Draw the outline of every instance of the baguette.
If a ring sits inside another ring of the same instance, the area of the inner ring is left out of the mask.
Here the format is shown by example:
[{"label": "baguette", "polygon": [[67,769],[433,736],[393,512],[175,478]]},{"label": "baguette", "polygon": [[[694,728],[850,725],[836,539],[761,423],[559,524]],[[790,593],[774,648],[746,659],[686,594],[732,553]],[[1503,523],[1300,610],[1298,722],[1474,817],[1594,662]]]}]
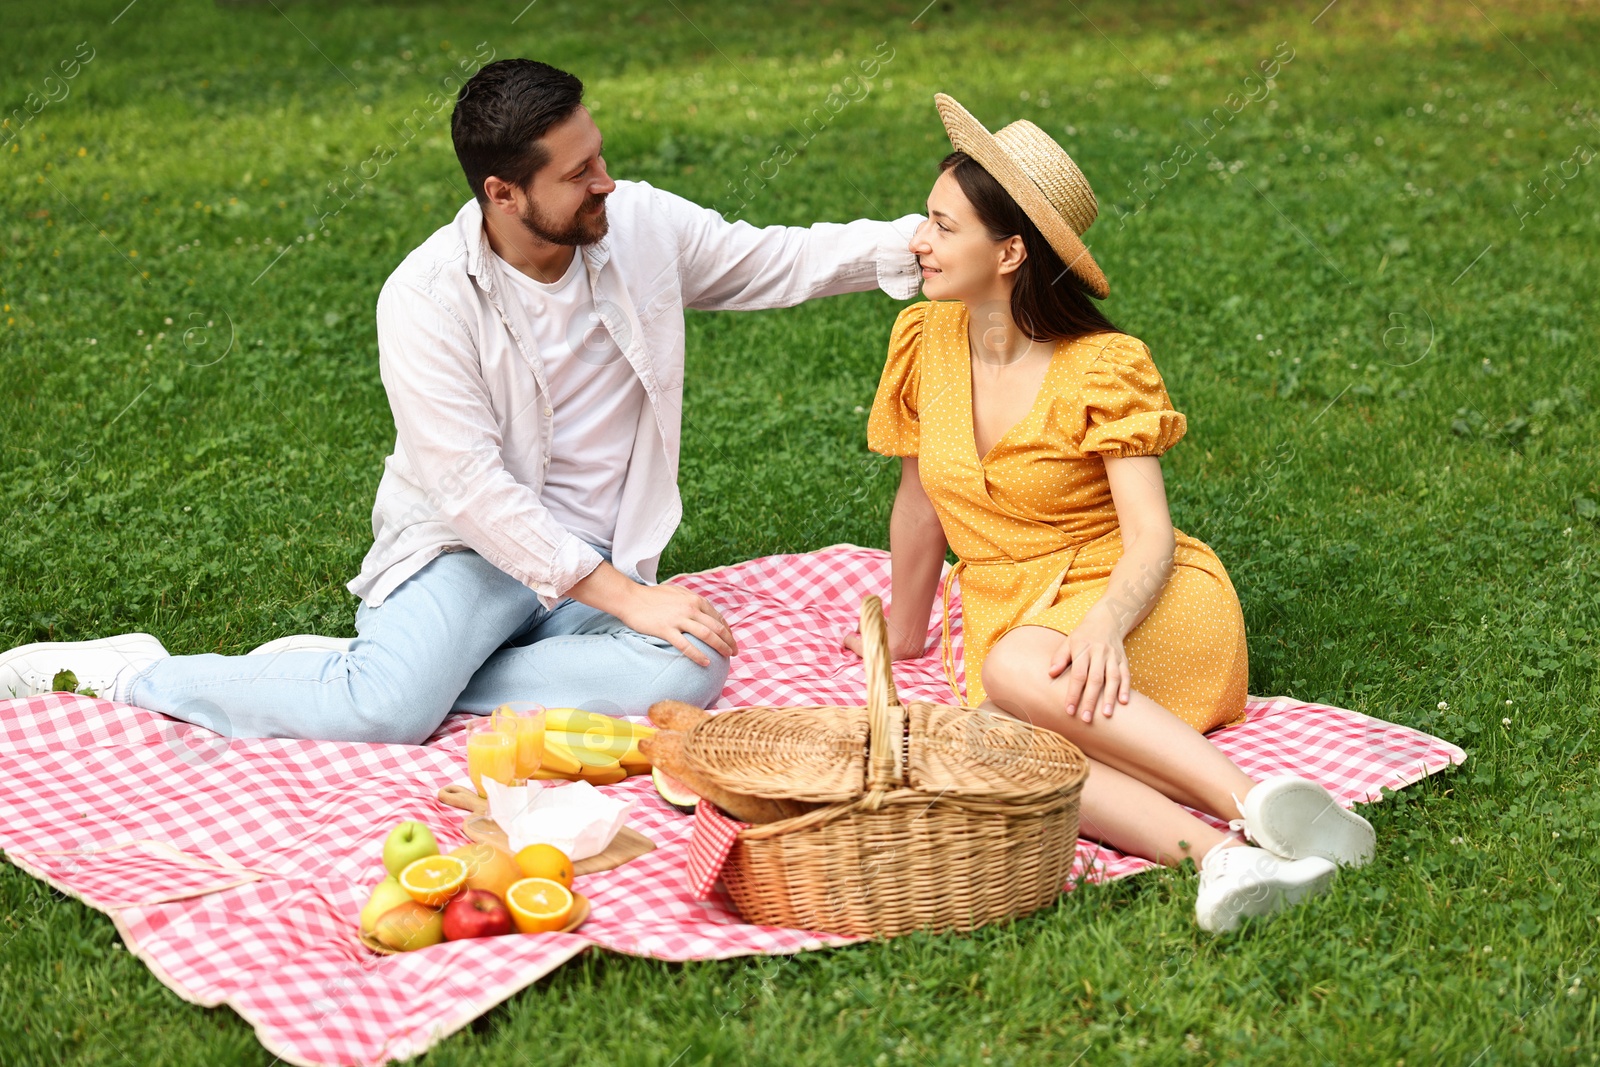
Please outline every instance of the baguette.
[{"label": "baguette", "polygon": [[648,716],[652,724],[663,730],[686,732],[700,721],[710,718],[709,712],[684,702],[673,700],[661,700],[650,706]]}]

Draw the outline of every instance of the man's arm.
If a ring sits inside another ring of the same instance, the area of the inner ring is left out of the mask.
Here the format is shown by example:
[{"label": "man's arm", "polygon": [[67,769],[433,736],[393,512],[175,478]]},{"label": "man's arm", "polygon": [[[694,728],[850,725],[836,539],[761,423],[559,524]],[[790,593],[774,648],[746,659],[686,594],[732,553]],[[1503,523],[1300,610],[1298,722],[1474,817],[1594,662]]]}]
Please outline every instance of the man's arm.
[{"label": "man's arm", "polygon": [[880,288],[897,299],[907,299],[917,293],[921,280],[915,257],[908,251],[911,238],[923,215],[908,215],[894,221],[859,220],[846,224],[820,223],[807,227],[769,226],[761,229],[741,220],[729,223],[719,213],[662,190],[652,191],[678,234],[681,279],[685,306],[703,310],[747,310],[790,306],[818,297]]}]

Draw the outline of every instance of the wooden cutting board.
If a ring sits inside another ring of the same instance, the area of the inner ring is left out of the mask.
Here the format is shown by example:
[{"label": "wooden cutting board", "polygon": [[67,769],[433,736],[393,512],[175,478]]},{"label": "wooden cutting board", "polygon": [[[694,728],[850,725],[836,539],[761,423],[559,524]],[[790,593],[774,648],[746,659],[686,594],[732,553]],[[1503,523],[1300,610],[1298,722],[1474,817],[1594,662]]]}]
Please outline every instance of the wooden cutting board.
[{"label": "wooden cutting board", "polygon": [[[469,841],[490,843],[509,852],[509,842],[504,832],[487,813],[487,800],[468,787],[450,784],[439,791],[438,801],[470,813],[461,826]],[[646,836],[628,826],[623,826],[606,849],[594,856],[574,862],[574,875],[584,875],[613,869],[655,849],[654,843]]]}]

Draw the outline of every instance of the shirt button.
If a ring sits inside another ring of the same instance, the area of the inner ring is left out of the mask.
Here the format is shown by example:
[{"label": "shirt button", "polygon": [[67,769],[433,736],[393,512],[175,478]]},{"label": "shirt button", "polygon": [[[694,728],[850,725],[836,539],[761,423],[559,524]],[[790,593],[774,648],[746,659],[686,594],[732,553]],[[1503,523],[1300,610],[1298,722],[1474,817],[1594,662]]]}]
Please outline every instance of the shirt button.
[{"label": "shirt button", "polygon": [[553,415],[553,410],[547,407],[544,411],[544,414],[547,418]]}]

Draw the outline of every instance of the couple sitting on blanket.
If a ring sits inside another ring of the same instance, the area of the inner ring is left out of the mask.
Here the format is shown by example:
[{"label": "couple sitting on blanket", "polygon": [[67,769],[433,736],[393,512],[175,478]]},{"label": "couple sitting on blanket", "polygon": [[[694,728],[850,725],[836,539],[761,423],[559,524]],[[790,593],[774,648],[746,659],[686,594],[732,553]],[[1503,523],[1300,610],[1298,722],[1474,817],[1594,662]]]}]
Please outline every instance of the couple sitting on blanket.
[{"label": "couple sitting on blanket", "polygon": [[[921,657],[947,545],[959,556],[968,703],[1058,730],[1093,762],[1082,798],[1083,831],[1125,852],[1172,865],[1192,856],[1201,867],[1197,917],[1206,929],[1225,929],[1325,889],[1338,864],[1361,864],[1373,851],[1373,829],[1314,783],[1290,776],[1254,782],[1203,736],[1243,717],[1248,662],[1240,603],[1216,554],[1172,527],[1158,457],[1186,432],[1143,342],[1116,330],[1089,297],[1106,297],[1109,284],[1080,239],[1097,214],[1094,194],[1072,159],[1037,126],[1022,120],[992,134],[947,95],[934,98],[955,151],[942,161],[922,218],[756,229],[641,182],[613,181],[578,78],[535,61],[489,63],[461,90],[452,119],[453,144],[475,197],[391,274],[377,302],[378,363],[398,432],[373,508],[374,543],[350,589],[360,597],[354,641],[295,635],[241,656],[172,656],[150,635],[18,648],[0,658],[0,692],[43,692],[62,668],[106,695],[238,737],[289,737],[422,743],[452,710],[482,713],[511,700],[634,714],[666,697],[709,708],[721,692],[736,638],[713,604],[680,586],[655,583],[657,563],[682,514],[677,482],[684,366],[684,309],[762,309],[879,286],[895,298],[929,297],[899,313],[867,429],[870,449],[903,459],[891,523],[893,657]],[[1233,822],[1231,834],[1195,817],[1184,806]],[[944,666],[955,687],[945,603]]]}]

